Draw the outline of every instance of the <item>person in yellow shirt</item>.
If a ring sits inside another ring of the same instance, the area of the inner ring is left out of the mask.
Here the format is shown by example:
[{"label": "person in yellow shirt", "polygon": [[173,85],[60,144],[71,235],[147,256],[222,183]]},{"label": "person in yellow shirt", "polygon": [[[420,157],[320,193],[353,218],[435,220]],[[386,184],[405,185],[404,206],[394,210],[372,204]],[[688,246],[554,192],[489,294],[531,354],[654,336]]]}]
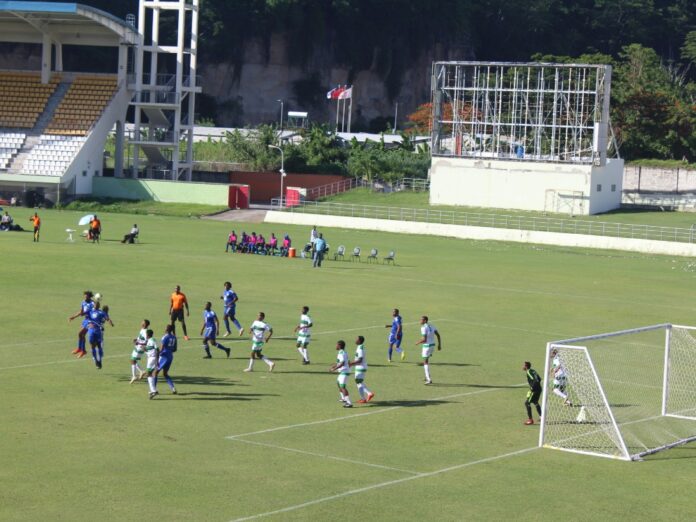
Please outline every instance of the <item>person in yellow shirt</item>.
[{"label": "person in yellow shirt", "polygon": [[35,211],[34,215],[29,218],[29,219],[33,224],[34,230],[33,237],[33,241],[35,242],[39,242],[39,236],[41,224],[41,220],[36,212]]},{"label": "person in yellow shirt", "polygon": [[180,286],[176,285],[174,293],[171,294],[170,301],[170,307],[169,312],[171,320],[172,332],[175,336],[175,324],[177,320],[181,322],[185,340],[189,341],[184,315],[184,308],[186,311],[186,316],[189,316],[189,306],[187,300],[186,295],[180,291]]}]

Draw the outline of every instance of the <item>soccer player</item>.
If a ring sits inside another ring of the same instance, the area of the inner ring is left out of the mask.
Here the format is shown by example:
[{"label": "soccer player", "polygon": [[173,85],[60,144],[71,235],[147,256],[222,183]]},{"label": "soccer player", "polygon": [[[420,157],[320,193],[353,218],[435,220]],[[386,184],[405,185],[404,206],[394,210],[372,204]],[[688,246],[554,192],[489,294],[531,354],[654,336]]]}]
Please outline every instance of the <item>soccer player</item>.
[{"label": "soccer player", "polygon": [[149,399],[153,399],[158,393],[156,388],[155,371],[157,370],[159,362],[159,350],[156,341],[153,337],[154,333],[152,329],[148,329],[146,332],[146,343],[144,349],[147,359],[146,365],[147,377],[150,392],[149,393]]},{"label": "soccer player", "polygon": [[374,394],[364,385],[365,376],[368,367],[367,365],[366,354],[364,345],[365,339],[363,336],[358,336],[355,341],[356,346],[355,359],[349,365],[355,367],[355,381],[361,398],[357,403],[366,403],[372,400]]},{"label": "soccer player", "polygon": [[339,340],[336,345],[337,357],[336,362],[329,369],[330,372],[338,372],[337,383],[339,391],[339,401],[343,402],[343,408],[352,408],[353,406],[347,388],[347,384],[351,371],[349,356],[345,350],[345,341]]},{"label": "soccer player", "polygon": [[533,425],[534,421],[532,417],[531,403],[535,405],[539,417],[541,417],[541,407],[539,404],[539,400],[542,390],[541,384],[542,380],[536,371],[532,367],[531,362],[525,360],[523,367],[523,369],[526,373],[529,389],[525,402],[525,406],[528,417],[524,424],[527,425]]},{"label": "soccer player", "polygon": [[93,293],[89,290],[84,291],[84,298],[81,304],[80,309],[77,313],[69,317],[69,322],[79,317],[84,317],[78,335],[78,339],[77,348],[71,352],[76,355],[76,357],[81,358],[85,356],[86,352],[86,338],[87,328],[89,321],[89,314],[94,308]]},{"label": "soccer player", "polygon": [[567,377],[564,367],[557,350],[554,349],[551,351],[552,361],[551,375],[553,376],[553,393],[563,399],[565,405],[572,406],[572,402],[570,401],[566,390],[567,386]]},{"label": "soccer player", "polygon": [[219,321],[216,313],[212,310],[212,306],[211,302],[206,302],[205,308],[203,314],[203,324],[200,332],[203,337],[203,344],[202,346],[206,354],[203,358],[208,359],[212,358],[209,348],[209,344],[225,352],[228,359],[230,356],[231,350],[225,347],[216,341],[216,337],[219,330]]},{"label": "soccer player", "polygon": [[[141,324],[141,329],[137,337],[133,339],[134,347],[131,356],[131,369],[132,377],[130,381],[131,384],[138,380],[143,378],[144,372],[140,367],[138,363],[145,352],[145,346],[147,342],[147,330],[150,325],[150,321],[145,318]],[[138,376],[136,380],[136,369],[138,372]]]},{"label": "soccer player", "polygon": [[155,388],[160,371],[164,374],[165,379],[173,394],[177,394],[173,381],[170,377],[168,372],[173,362],[173,358],[174,354],[177,350],[177,340],[175,335],[174,335],[172,326],[169,323],[165,328],[165,334],[161,340],[161,350],[159,356],[159,361],[157,369],[155,373]]},{"label": "soccer player", "polygon": [[385,325],[385,328],[391,328],[390,332],[388,336],[388,362],[392,363],[392,357],[393,349],[396,348],[396,351],[401,354],[401,360],[405,360],[405,349],[401,349],[402,335],[403,332],[402,327],[402,318],[399,313],[399,309],[395,308],[392,314],[393,318],[391,324]]},{"label": "soccer player", "polygon": [[230,319],[239,332],[239,336],[243,336],[244,329],[236,318],[236,304],[238,301],[238,295],[233,291],[231,282],[228,281],[224,283],[224,289],[220,298],[223,300],[224,310],[223,318],[226,329],[225,337],[230,336],[231,332],[229,323]]},{"label": "soccer player", "polygon": [[99,341],[97,346],[90,340],[90,336],[95,337],[93,333],[91,335],[88,325],[87,339],[91,345],[93,358],[97,364],[98,369],[102,368],[104,337],[104,326],[107,321],[113,328],[114,325],[109,316],[109,307],[105,306],[102,310],[100,302],[96,301],[93,309],[89,314],[89,319],[91,323],[97,326],[99,331]]},{"label": "soccer player", "polygon": [[256,359],[262,359],[269,367],[269,371],[273,371],[275,364],[274,362],[263,355],[262,351],[264,344],[268,342],[272,336],[273,330],[271,326],[265,322],[265,314],[260,311],[257,318],[252,324],[250,328],[252,339],[252,349],[248,368],[242,370],[245,372],[252,372],[255,360]]},{"label": "soccer player", "polygon": [[188,341],[187,331],[184,316],[184,307],[186,311],[186,316],[189,316],[189,306],[187,300],[186,295],[180,291],[180,286],[176,285],[175,289],[170,298],[170,307],[169,312],[171,320],[171,324],[173,327],[173,332],[175,335],[175,324],[178,319],[181,322],[184,335],[184,339]]},{"label": "soccer player", "polygon": [[309,307],[303,305],[299,323],[294,330],[297,334],[297,342],[296,347],[303,359],[302,364],[305,365],[310,364],[309,356],[307,351],[311,336],[310,328],[313,326],[312,320],[308,314],[309,312]]},{"label": "soccer player", "polygon": [[88,342],[90,343],[92,355],[97,369],[101,369],[102,367],[103,352],[102,345],[102,330],[100,325],[95,321],[90,320],[87,325],[87,332],[86,337]]},{"label": "soccer player", "polygon": [[422,348],[422,357],[425,376],[425,385],[431,385],[432,382],[429,370],[429,360],[433,353],[435,345],[434,341],[437,337],[437,350],[441,351],[441,338],[438,331],[434,325],[429,324],[428,316],[422,316],[420,321],[421,327],[420,331],[422,338],[415,344],[421,344]]},{"label": "soccer player", "polygon": [[33,227],[33,242],[39,242],[40,230],[41,224],[41,220],[36,212],[35,211],[34,215],[29,218],[29,219],[32,223]]}]

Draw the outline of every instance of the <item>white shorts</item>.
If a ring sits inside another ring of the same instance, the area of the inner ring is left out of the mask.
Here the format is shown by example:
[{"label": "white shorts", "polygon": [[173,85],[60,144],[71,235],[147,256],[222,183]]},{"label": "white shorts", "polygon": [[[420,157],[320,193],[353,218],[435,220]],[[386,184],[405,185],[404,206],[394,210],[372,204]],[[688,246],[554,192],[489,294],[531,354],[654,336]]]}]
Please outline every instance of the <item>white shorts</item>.
[{"label": "white shorts", "polygon": [[158,363],[158,359],[159,358],[155,357],[148,356],[146,366],[147,370],[155,370],[157,367]]},{"label": "white shorts", "polygon": [[422,359],[426,359],[432,356],[434,349],[435,345],[431,344],[423,344],[422,347]]},{"label": "white shorts", "polygon": [[310,335],[304,336],[298,335],[297,339],[297,343],[303,345],[303,346],[307,346],[310,342]]},{"label": "white shorts", "polygon": [[355,372],[355,380],[364,380],[365,378],[366,373],[364,373],[368,370],[362,369],[356,369]]},{"label": "white shorts", "polygon": [[131,355],[131,360],[140,360],[143,353],[142,351],[141,351],[136,348],[134,348]]},{"label": "white shorts", "polygon": [[340,373],[337,378],[337,382],[340,387],[346,387],[350,374],[348,374]]}]

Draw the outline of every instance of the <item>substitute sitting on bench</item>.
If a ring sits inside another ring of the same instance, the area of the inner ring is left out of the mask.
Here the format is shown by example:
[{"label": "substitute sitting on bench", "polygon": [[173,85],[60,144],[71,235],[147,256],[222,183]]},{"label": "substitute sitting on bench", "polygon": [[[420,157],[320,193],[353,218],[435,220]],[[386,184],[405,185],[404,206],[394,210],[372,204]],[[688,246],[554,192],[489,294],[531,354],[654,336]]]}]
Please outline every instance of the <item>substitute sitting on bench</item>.
[{"label": "substitute sitting on bench", "polygon": [[133,244],[138,236],[139,234],[139,230],[137,224],[134,224],[130,232],[131,233],[126,234],[121,242],[125,244],[126,243]]}]

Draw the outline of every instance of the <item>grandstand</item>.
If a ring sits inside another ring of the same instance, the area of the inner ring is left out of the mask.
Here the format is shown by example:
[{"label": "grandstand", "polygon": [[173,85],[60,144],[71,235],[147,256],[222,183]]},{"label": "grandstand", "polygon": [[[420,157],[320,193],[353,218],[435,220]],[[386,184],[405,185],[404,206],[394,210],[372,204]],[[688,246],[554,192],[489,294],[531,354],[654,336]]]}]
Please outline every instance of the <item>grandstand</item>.
[{"label": "grandstand", "polygon": [[[0,41],[37,45],[41,47],[41,71],[0,70],[0,195],[16,195],[27,204],[56,203],[62,198],[92,193],[92,177],[102,175],[104,145],[108,134],[114,126],[123,127],[129,102],[134,94],[129,89],[126,72],[133,67],[129,62],[134,53],[129,51],[141,42],[140,36],[132,24],[97,9],[79,4],[43,2],[11,2],[0,2]],[[118,68],[110,74],[63,71],[63,45],[112,47],[118,55]]]}]

